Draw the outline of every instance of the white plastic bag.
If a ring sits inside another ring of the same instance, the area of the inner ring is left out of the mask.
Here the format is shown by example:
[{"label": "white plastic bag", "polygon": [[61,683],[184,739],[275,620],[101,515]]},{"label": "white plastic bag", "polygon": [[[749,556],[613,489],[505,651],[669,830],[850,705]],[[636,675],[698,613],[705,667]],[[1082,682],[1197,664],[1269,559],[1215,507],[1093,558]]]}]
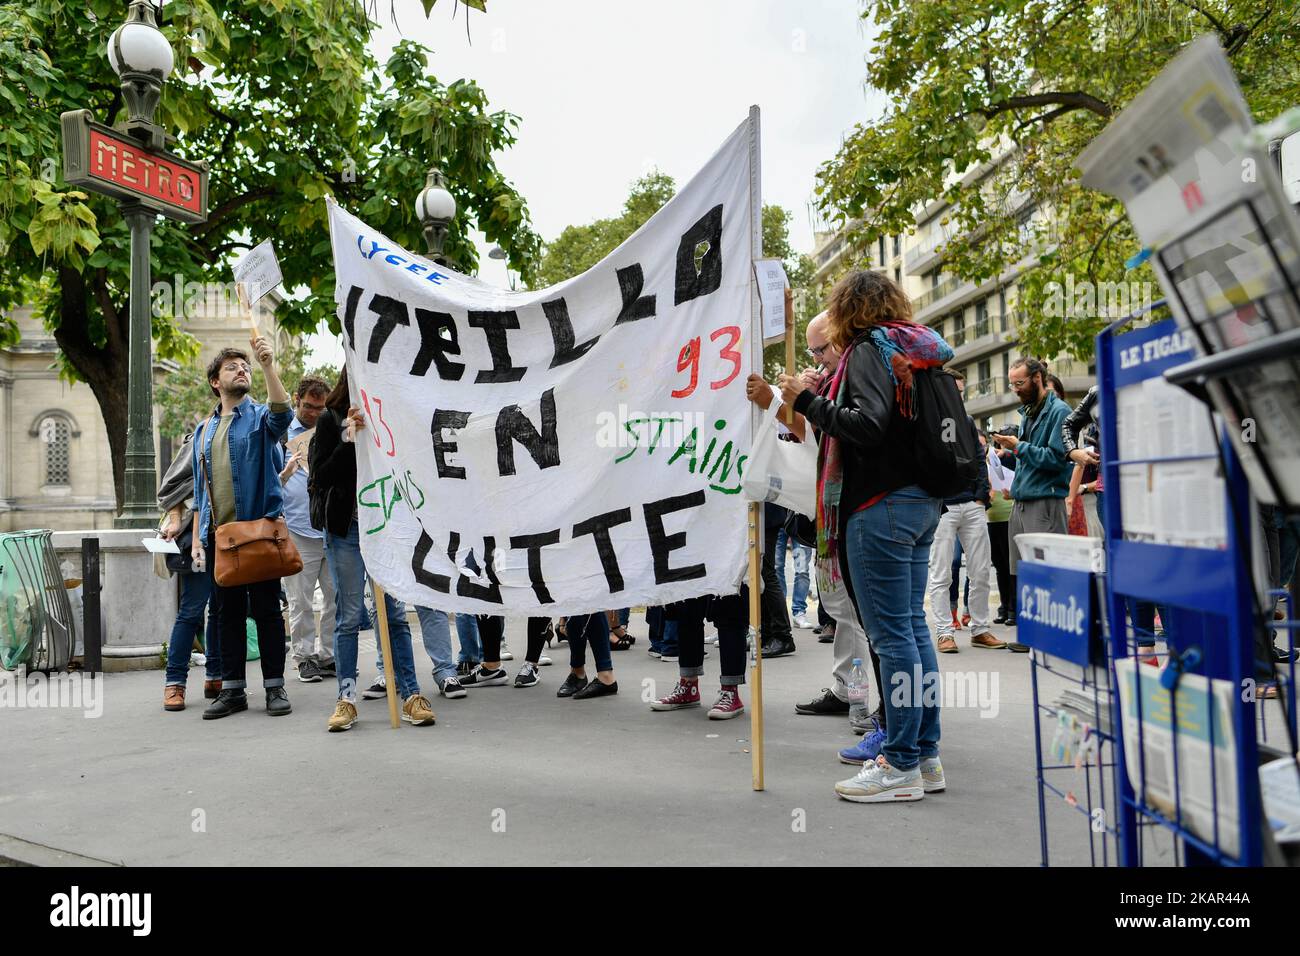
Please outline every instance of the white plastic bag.
[{"label": "white plastic bag", "polygon": [[780,441],[776,418],[781,406],[780,393],[773,387],[774,399],[765,413],[745,469],[742,486],[746,499],[758,501],[769,501],[811,518],[816,515],[817,445],[811,442]]}]

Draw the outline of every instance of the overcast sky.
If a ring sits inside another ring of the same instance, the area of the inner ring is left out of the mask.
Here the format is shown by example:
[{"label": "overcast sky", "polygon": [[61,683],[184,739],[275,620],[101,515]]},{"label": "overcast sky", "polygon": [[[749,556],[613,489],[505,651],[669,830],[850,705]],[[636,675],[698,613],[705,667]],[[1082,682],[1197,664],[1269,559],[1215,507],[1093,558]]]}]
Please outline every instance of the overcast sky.
[{"label": "overcast sky", "polygon": [[[517,145],[497,158],[501,168],[526,198],[535,227],[545,240],[553,240],[565,226],[619,214],[631,182],[654,167],[674,177],[680,189],[757,103],[762,108],[762,197],[791,211],[790,236],[796,251],[811,252],[813,229],[808,210],[818,165],[834,155],[845,132],[855,123],[879,113],[884,100],[863,90],[868,35],[855,0],[665,0],[638,4],[591,0],[488,0],[488,12],[469,11],[470,38],[466,36],[466,8],[441,0],[427,21],[418,0],[396,0],[397,26],[392,25],[388,0],[378,0],[379,29],[372,49],[381,63],[403,36],[431,48],[430,70],[444,85],[465,76],[482,86],[492,106],[521,116]],[[482,244],[480,277],[493,284],[507,285],[503,263],[488,259]],[[333,343],[318,342],[313,352],[321,362],[341,359]],[[411,203],[423,183],[412,183]]]}]

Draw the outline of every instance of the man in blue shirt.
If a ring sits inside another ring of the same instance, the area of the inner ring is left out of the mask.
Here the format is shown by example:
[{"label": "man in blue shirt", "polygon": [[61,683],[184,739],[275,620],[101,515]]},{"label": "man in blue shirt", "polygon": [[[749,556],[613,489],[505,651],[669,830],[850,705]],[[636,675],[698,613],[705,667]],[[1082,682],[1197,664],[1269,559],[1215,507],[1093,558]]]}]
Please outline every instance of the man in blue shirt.
[{"label": "man in blue shirt", "polygon": [[[208,382],[221,403],[196,431],[194,443],[195,525],[192,548],[193,561],[211,576],[215,559],[214,537],[216,528],[228,522],[278,517],[284,508],[279,472],[282,465],[279,444],[293,417],[288,395],[274,367],[274,354],[266,339],[255,333],[250,342],[267,383],[268,405],[262,405],[249,399],[252,371],[246,352],[224,348],[207,367]],[[280,579],[227,588],[214,584],[220,607],[219,643],[222,662],[222,691],[203,714],[204,719],[218,719],[246,709],[246,618],[251,617],[256,624],[268,715],[277,716],[292,712],[284,686],[285,628],[279,605]]]},{"label": "man in blue shirt", "polygon": [[[311,526],[307,470],[308,444],[332,386],[320,378],[305,375],[295,389],[294,402],[295,413],[287,431],[288,451],[286,464],[280,475],[284,497],[284,515],[289,532],[303,562],[302,572],[282,580],[289,602],[289,624],[293,662],[298,670],[298,679],[305,683],[320,682],[324,676],[334,676],[334,627],[335,605],[334,587],[324,548],[323,532]],[[314,610],[314,597],[318,582],[323,596],[323,607],[319,625],[319,653],[317,649],[318,634]]]},{"label": "man in blue shirt", "polygon": [[[1043,532],[1067,534],[1066,498],[1073,465],[1066,456],[1062,435],[1062,425],[1071,410],[1047,385],[1047,366],[1034,358],[1019,358],[1009,368],[1009,385],[1022,403],[1019,436],[994,434],[993,441],[1014,454],[1015,467],[1011,493],[1014,503],[1009,521],[1011,590],[1016,596],[1015,580],[1019,559],[1015,538],[1017,534]],[[1027,652],[1027,645],[1017,642],[1008,645],[1012,651]],[[1016,621],[1014,613],[1006,623],[1015,627]]]}]

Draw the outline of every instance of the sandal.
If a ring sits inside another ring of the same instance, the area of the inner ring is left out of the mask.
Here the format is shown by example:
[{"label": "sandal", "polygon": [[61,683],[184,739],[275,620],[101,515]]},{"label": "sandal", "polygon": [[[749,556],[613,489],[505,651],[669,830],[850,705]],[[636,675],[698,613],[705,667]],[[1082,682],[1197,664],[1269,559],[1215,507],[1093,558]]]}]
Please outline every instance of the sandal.
[{"label": "sandal", "polygon": [[610,630],[610,646],[611,650],[620,651],[628,649],[636,643],[636,638],[626,635],[626,626],[620,625]]},{"label": "sandal", "polygon": [[554,625],[553,631],[557,642],[568,642],[566,623],[568,618],[559,618]]}]

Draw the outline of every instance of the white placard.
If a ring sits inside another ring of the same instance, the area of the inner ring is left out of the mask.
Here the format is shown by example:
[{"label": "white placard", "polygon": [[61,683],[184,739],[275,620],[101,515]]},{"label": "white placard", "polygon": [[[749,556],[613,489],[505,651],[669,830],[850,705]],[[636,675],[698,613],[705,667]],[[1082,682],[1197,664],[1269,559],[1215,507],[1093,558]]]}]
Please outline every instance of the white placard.
[{"label": "white placard", "polygon": [[169,540],[158,537],[152,538],[143,538],[142,543],[146,550],[151,553],[158,554],[180,554],[179,548],[174,540]]},{"label": "white placard", "polygon": [[754,266],[761,301],[764,345],[785,339],[785,318],[784,291],[789,283],[780,259],[755,259]]},{"label": "white placard", "polygon": [[359,527],[366,571],[399,600],[456,612],[570,615],[737,591],[747,558],[747,511],[740,480],[751,442],[751,406],[744,393],[753,353],[749,122],[742,124],[690,183],[606,259],[582,274],[546,289],[519,292],[497,289],[403,249],[333,203],[328,203],[343,346],[353,402],[364,410],[367,425],[357,435]]},{"label": "white placard", "polygon": [[234,263],[233,274],[236,281],[244,286],[249,307],[258,302],[282,283],[283,277],[271,240],[267,239],[246,253]]}]

